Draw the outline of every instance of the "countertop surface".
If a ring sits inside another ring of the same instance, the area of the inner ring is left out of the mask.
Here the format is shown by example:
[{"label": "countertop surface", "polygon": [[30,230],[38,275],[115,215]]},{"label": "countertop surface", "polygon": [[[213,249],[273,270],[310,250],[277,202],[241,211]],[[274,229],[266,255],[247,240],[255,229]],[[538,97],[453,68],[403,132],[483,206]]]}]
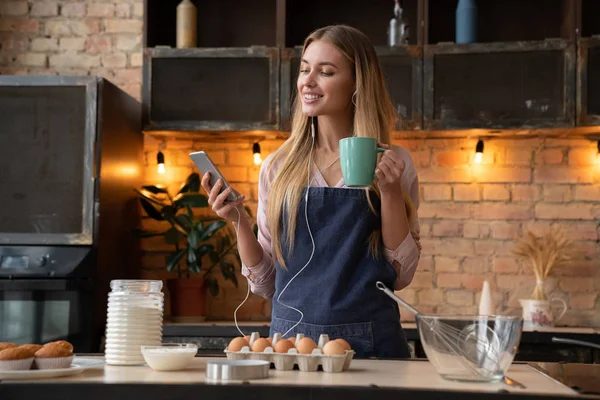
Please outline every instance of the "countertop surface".
[{"label": "countertop surface", "polygon": [[[205,380],[207,361],[223,357],[196,357],[185,370],[172,372],[155,371],[147,366],[124,366],[104,365],[91,368],[77,375],[65,377],[30,380],[5,380],[0,382],[0,396],[3,400],[23,398],[25,391],[33,395],[36,390],[47,390],[50,384],[52,396],[46,392],[45,398],[55,398],[59,395],[73,397],[82,393],[89,393],[85,397],[89,399],[115,392],[117,387],[129,392],[134,388],[147,398],[144,392],[157,385],[180,386],[198,385],[196,393],[200,395],[208,387],[219,387],[223,395],[228,388],[245,387],[248,394],[252,393],[267,398],[275,398],[271,390],[294,392],[294,398],[314,398],[315,390],[324,389],[355,390],[367,395],[376,388],[378,398],[392,398],[408,391],[423,398],[434,398],[427,396],[433,391],[439,395],[444,392],[444,399],[460,395],[460,400],[476,394],[505,395],[525,395],[538,397],[555,396],[566,398],[579,397],[580,393],[569,386],[569,382],[560,379],[574,375],[586,379],[600,376],[600,365],[583,365],[573,368],[569,365],[549,364],[545,365],[514,363],[506,374],[512,379],[526,385],[524,389],[501,383],[472,383],[451,381],[441,378],[427,360],[353,360],[348,371],[337,373],[290,371],[279,371],[271,368],[269,378],[244,382],[210,382]],[[86,358],[104,359],[100,356],[91,357]]]}]

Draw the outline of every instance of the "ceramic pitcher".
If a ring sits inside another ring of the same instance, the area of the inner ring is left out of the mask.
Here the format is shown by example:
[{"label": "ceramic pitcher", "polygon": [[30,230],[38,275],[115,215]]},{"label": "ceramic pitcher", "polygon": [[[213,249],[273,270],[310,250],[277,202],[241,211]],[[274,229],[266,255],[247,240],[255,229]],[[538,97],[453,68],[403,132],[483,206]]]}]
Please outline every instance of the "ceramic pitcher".
[{"label": "ceramic pitcher", "polygon": [[[561,297],[554,297],[547,300],[521,299],[519,301],[522,307],[524,324],[523,329],[541,327],[552,327],[556,321],[563,317],[567,309],[567,304]],[[556,307],[551,307],[551,303],[560,303],[559,312]]]}]

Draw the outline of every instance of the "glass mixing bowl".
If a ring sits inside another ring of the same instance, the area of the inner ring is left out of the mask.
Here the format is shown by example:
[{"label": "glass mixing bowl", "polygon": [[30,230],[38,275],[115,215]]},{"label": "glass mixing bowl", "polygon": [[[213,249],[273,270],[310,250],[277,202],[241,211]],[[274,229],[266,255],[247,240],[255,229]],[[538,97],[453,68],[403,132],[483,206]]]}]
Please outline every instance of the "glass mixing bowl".
[{"label": "glass mixing bowl", "polygon": [[416,321],[422,344],[427,357],[434,366],[436,370],[443,378],[451,380],[495,382],[503,380],[506,372],[512,364],[520,342],[523,321],[521,317],[505,316],[458,316],[426,315],[418,314]]}]

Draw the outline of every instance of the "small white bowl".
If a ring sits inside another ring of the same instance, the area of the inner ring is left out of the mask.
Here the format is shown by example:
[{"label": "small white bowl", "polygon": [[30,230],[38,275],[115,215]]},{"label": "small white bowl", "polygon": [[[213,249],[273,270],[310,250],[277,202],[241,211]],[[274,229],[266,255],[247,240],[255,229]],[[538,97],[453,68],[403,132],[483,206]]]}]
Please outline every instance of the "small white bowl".
[{"label": "small white bowl", "polygon": [[196,344],[162,343],[164,344],[153,346],[141,346],[141,351],[147,364],[153,369],[159,371],[174,371],[184,369],[194,358],[197,353],[198,347]]}]

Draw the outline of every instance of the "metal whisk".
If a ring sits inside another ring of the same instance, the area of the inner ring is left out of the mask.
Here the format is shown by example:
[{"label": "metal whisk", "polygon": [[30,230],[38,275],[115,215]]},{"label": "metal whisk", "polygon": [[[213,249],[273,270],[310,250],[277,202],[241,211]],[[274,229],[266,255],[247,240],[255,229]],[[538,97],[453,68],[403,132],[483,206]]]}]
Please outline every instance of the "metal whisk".
[{"label": "metal whisk", "polygon": [[[475,375],[487,379],[503,375],[502,360],[502,349],[505,344],[498,334],[485,323],[472,323],[460,329],[441,321],[434,316],[429,316],[422,314],[412,306],[397,296],[379,280],[376,284],[378,289],[382,291],[415,314],[417,319],[425,323],[427,330],[431,332],[433,339],[430,343],[436,352],[435,356],[446,353],[457,357],[465,367]],[[428,358],[432,358],[428,353]]]}]

